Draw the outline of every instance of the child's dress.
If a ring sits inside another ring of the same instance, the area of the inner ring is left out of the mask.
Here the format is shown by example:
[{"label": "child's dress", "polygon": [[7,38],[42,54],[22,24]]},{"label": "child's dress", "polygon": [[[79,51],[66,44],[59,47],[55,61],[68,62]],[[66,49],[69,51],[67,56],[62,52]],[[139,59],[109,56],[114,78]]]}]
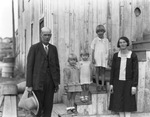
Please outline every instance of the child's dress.
[{"label": "child's dress", "polygon": [[90,78],[91,80],[91,70],[90,72],[91,68],[91,61],[80,61],[79,65],[80,69],[80,81],[81,85],[84,84],[90,84],[91,82]]},{"label": "child's dress", "polygon": [[80,84],[79,75],[79,69],[75,66],[73,67],[69,65],[65,68],[64,69],[64,73],[66,76],[64,80],[66,80],[64,82],[65,86],[69,87],[68,88],[68,92],[78,92],[82,91]]},{"label": "child's dress", "polygon": [[91,44],[91,50],[92,48],[95,52],[94,53],[94,57],[96,62],[95,66],[99,66],[107,68],[108,66],[107,65],[108,61],[108,57],[110,46],[109,42],[107,38],[102,39],[98,37],[94,38],[94,39]]}]

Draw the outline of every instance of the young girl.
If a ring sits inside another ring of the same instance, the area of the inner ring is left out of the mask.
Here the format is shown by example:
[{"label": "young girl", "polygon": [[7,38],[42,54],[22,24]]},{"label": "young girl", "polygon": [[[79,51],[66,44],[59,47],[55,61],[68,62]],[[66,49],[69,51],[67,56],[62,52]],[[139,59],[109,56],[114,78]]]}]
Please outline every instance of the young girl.
[{"label": "young girl", "polygon": [[88,102],[89,100],[89,94],[90,96],[89,88],[89,84],[90,84],[92,80],[92,75],[91,77],[92,73],[91,75],[92,67],[91,61],[88,60],[89,56],[89,53],[85,51],[82,51],[80,55],[82,60],[79,62],[80,74],[80,81],[82,89],[82,93],[80,98],[82,102]]},{"label": "young girl", "polygon": [[[98,37],[94,38],[94,39],[91,44],[92,54],[92,61],[94,65],[95,63],[96,71],[96,79],[97,89],[98,91],[102,90],[106,91],[106,87],[104,87],[105,75],[105,70],[108,66],[107,67],[108,63],[108,56],[110,52],[110,48],[108,39],[106,38],[104,38],[105,28],[103,25],[98,25],[96,28],[96,32]],[[100,87],[99,82],[99,76],[100,78],[102,83],[102,87]]]},{"label": "young girl", "polygon": [[77,56],[75,54],[71,53],[68,58],[68,61],[69,65],[67,65],[63,72],[64,72],[64,88],[67,94],[68,103],[67,106],[67,110],[68,114],[75,113],[77,113],[76,109],[74,105],[75,101],[75,98],[77,93],[82,91],[79,80],[79,70],[77,66],[76,66],[78,59],[77,61]]}]

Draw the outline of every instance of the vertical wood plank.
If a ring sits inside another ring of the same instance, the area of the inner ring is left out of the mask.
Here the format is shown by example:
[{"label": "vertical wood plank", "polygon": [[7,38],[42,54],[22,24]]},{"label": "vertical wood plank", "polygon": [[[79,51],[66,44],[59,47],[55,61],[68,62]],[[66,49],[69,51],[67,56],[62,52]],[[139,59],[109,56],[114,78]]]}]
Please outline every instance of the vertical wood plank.
[{"label": "vertical wood plank", "polygon": [[75,45],[74,41],[75,37],[74,39],[75,35],[75,14],[74,9],[75,5],[74,7],[75,1],[74,0],[70,1],[69,2],[70,11],[69,20],[69,25],[70,29],[69,27],[70,31],[69,34],[70,32],[70,38],[69,36],[70,42],[70,52],[76,53],[75,52],[75,46],[73,45]]},{"label": "vertical wood plank", "polygon": [[69,8],[69,0],[65,0],[64,4],[65,2],[65,15],[64,19],[65,17],[64,21],[65,19],[64,26],[65,24],[64,29],[64,31],[65,35],[64,33],[65,39],[64,38],[65,44],[65,54],[64,58],[65,56],[65,62],[64,60],[65,64],[66,65],[67,65],[67,61],[69,53],[70,45],[69,41],[70,42],[69,38],[70,40],[69,36],[70,38],[69,34],[70,36],[69,29],[70,31],[69,22],[69,17],[70,13]]},{"label": "vertical wood plank", "polygon": [[55,31],[54,28],[55,30],[54,26],[55,28],[54,22],[57,22],[55,21],[56,19],[56,14],[53,13],[56,12],[56,8],[55,7],[56,5],[55,4],[57,3],[53,2],[55,0],[50,0],[50,7],[51,7],[49,16],[51,20],[50,26],[52,31],[52,35],[53,34],[51,38],[50,43],[54,44],[54,34]]},{"label": "vertical wood plank", "polygon": [[[88,29],[88,49],[89,53],[92,53],[91,52],[91,43],[94,37],[93,30],[93,4],[92,0],[89,0],[89,8],[88,9],[89,13],[88,11],[89,16],[89,20]],[[91,58],[91,54],[90,54],[90,58]]]},{"label": "vertical wood plank", "polygon": [[80,45],[79,44],[80,51],[83,47],[84,41],[85,40],[84,33],[84,6],[85,8],[84,0],[81,0],[77,3],[79,3],[78,6],[79,4],[78,9],[79,7],[78,13],[79,11],[79,17],[78,15],[79,19],[79,23],[78,21],[79,24],[78,35],[79,35]]},{"label": "vertical wood plank", "polygon": [[98,102],[97,104],[98,99],[97,96],[98,98],[97,94],[92,94],[92,104],[90,108],[89,107],[89,112],[95,114],[97,114],[98,107],[97,109],[98,105],[97,107]]},{"label": "vertical wood plank", "polygon": [[43,8],[44,20],[45,18],[44,22],[44,26],[48,26],[48,19],[47,21],[48,17],[48,13],[47,9],[48,5],[47,7],[48,3],[47,5],[47,0],[43,0]]},{"label": "vertical wood plank", "polygon": [[132,41],[136,41],[136,37],[137,39],[136,34],[136,29],[137,31],[136,26],[136,17],[134,13],[134,11],[137,6],[137,1],[136,0],[132,0],[131,9],[131,18],[132,16],[131,21],[132,19],[131,24],[131,28],[132,26],[131,31],[131,37]]},{"label": "vertical wood plank", "polygon": [[[52,43],[57,47],[58,51],[58,55],[59,55],[59,51],[60,52],[58,47],[59,35],[58,37],[59,32],[58,27],[59,26],[58,21],[58,0],[53,0],[53,6],[52,10],[53,14],[53,38]],[[58,94],[57,92],[54,96],[54,100],[53,101],[54,103],[58,102]],[[61,64],[60,65],[61,67]]]},{"label": "vertical wood plank", "polygon": [[112,5],[111,0],[108,0],[107,5],[108,3],[107,8],[107,29],[106,27],[107,33],[106,31],[107,35],[106,33],[108,40],[109,38],[110,43],[112,40],[112,12],[111,8],[112,10]]},{"label": "vertical wood plank", "polygon": [[88,50],[88,39],[89,33],[88,35],[89,29],[89,7],[90,5],[89,0],[84,0],[84,36],[83,49]]},{"label": "vertical wood plank", "polygon": [[63,54],[60,53],[64,53],[65,49],[64,33],[64,26],[65,28],[64,23],[64,2],[60,0],[57,1],[58,3],[57,2],[58,6],[58,12],[57,16],[58,20],[58,28],[57,26],[58,33],[58,37],[57,46],[58,44],[57,48],[59,52],[58,54],[59,54],[60,70],[60,75],[61,79],[59,80],[61,80],[60,89],[58,92],[59,93],[55,93],[54,98],[54,104],[56,101],[57,103],[62,101],[61,97],[63,93],[63,73],[64,63],[64,59]]},{"label": "vertical wood plank", "polygon": [[150,33],[150,26],[149,28],[150,22],[150,9],[149,4],[150,6],[150,1],[148,0],[143,0],[142,3],[142,7],[143,5],[142,11],[145,11],[141,13],[143,14],[143,24],[142,25],[143,29],[141,33],[142,33],[142,37],[143,35],[143,33]]},{"label": "vertical wood plank", "polygon": [[16,96],[10,96],[11,98],[10,97],[11,101],[11,107],[12,115],[14,115],[10,117],[17,117],[18,113],[17,115],[17,100]]},{"label": "vertical wood plank", "polygon": [[75,14],[74,19],[75,19],[74,22],[75,26],[74,24],[75,27],[74,28],[75,33],[74,31],[75,34],[73,35],[75,36],[74,41],[75,52],[78,58],[80,58],[80,38],[79,33],[80,23],[79,25],[80,12],[78,6],[80,4],[80,0],[74,0],[74,12],[75,12],[74,16]]},{"label": "vertical wood plank", "polygon": [[132,0],[127,0],[125,1],[124,2],[124,11],[123,9],[124,12],[123,13],[124,17],[123,15],[124,19],[124,26],[123,24],[124,28],[123,26],[124,30],[124,36],[128,37],[130,41],[132,41],[131,37],[131,33],[132,27],[130,26],[132,26],[131,22],[132,20],[132,16],[131,18],[132,14],[131,12],[132,10],[131,11],[132,7],[131,9]]},{"label": "vertical wood plank", "polygon": [[116,44],[117,46],[117,42],[118,40],[120,35],[119,34],[119,29],[120,31],[119,24],[120,26],[119,22],[120,24],[119,15],[119,6],[120,0],[114,0],[116,1],[112,1],[112,9],[111,10],[113,11],[112,16],[112,39],[113,39],[112,43],[112,47],[113,51],[117,51],[117,47]]},{"label": "vertical wood plank", "polygon": [[97,95],[97,102],[98,108],[97,106],[98,109],[97,114],[102,114],[106,113],[107,109],[107,94],[105,93],[106,94],[101,94]]},{"label": "vertical wood plank", "polygon": [[5,96],[4,99],[4,104],[2,117],[17,117],[17,109],[16,96]]},{"label": "vertical wood plank", "polygon": [[137,99],[137,103],[138,107],[137,105],[137,111],[139,112],[143,112],[144,110],[144,100],[145,90],[144,92],[145,86],[145,71],[146,63],[144,62],[139,62],[139,79],[138,83],[139,81],[138,86],[138,90]]},{"label": "vertical wood plank", "polygon": [[146,112],[150,112],[150,51],[147,51],[146,54],[146,61],[147,59],[146,63],[145,74],[145,92],[144,99],[145,97],[144,102],[144,111]]},{"label": "vertical wood plank", "polygon": [[98,17],[97,15],[98,19],[98,24],[101,24],[105,26],[106,28],[107,22],[107,8],[108,2],[109,1],[105,0],[100,1],[98,0]]},{"label": "vertical wood plank", "polygon": [[58,0],[54,0],[53,3],[53,44],[57,46],[58,48]]},{"label": "vertical wood plank", "polygon": [[60,65],[61,73],[61,81],[60,90],[58,94],[58,102],[62,101],[61,100],[61,97],[63,93],[63,86],[64,88],[63,81],[64,81],[63,78],[63,69],[65,66],[64,60],[65,62],[64,58],[65,59],[63,54],[60,54],[60,53],[64,53],[66,48],[65,47],[65,40],[64,42],[65,38],[65,31],[64,33],[65,29],[65,24],[64,26],[65,22],[65,1],[59,0],[58,0],[59,4],[58,5],[59,10],[58,13],[58,18],[59,22],[58,20],[59,24],[59,33],[58,38],[59,36],[58,47],[59,51],[60,51],[59,56],[59,58],[61,66]]},{"label": "vertical wood plank", "polygon": [[[135,21],[136,23],[136,28],[135,32],[136,32],[135,36],[135,40],[138,41],[138,40],[142,40],[143,32],[143,21],[144,23],[143,19],[144,15],[143,13],[145,12],[141,12],[141,14],[138,18],[137,16]],[[141,10],[142,11],[144,11],[144,8],[143,1],[139,0],[137,0],[136,4],[138,8],[139,7]]]},{"label": "vertical wood plank", "polygon": [[124,20],[125,22],[124,17],[124,9],[125,5],[124,4],[124,0],[120,0],[119,5],[119,21],[120,19],[119,26],[119,30],[120,28],[119,33],[120,35],[118,36],[124,36]]},{"label": "vertical wood plank", "polygon": [[97,0],[93,0],[92,2],[93,2],[92,6],[93,4],[92,8],[93,6],[93,35],[94,33],[93,37],[95,37],[93,39],[97,36],[96,31],[96,27],[98,24],[98,16],[97,18],[98,14],[97,16],[98,12],[98,4]]}]

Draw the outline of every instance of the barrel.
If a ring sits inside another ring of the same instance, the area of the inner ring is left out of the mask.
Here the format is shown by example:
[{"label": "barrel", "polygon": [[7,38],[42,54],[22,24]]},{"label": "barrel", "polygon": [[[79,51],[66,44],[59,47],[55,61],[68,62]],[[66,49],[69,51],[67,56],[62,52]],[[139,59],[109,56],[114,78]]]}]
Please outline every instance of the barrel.
[{"label": "barrel", "polygon": [[13,77],[14,69],[14,57],[4,57],[3,60],[2,74],[2,77],[12,78]]}]

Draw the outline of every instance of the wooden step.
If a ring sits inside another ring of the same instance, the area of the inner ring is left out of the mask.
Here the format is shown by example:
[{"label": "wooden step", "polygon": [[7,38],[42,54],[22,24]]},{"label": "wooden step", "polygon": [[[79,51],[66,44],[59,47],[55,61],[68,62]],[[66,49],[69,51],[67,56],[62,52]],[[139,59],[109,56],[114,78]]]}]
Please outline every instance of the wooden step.
[{"label": "wooden step", "polygon": [[52,113],[52,117],[72,117],[72,115],[67,114],[66,107],[66,105],[61,103],[62,104],[54,104],[53,107]]},{"label": "wooden step", "polygon": [[146,50],[144,49],[133,49],[133,51],[137,54],[138,60],[139,61],[146,61]]},{"label": "wooden step", "polygon": [[150,49],[150,48],[149,44],[150,46],[150,41],[148,40],[140,40],[142,41],[138,41],[132,42],[132,48],[135,49]]},{"label": "wooden step", "polygon": [[[78,115],[74,117],[119,117],[119,115],[117,114],[101,114],[99,115],[90,115],[88,116]],[[150,117],[150,113],[135,113],[137,112],[133,113],[132,112],[131,117]]]},{"label": "wooden step", "polygon": [[[110,112],[109,114],[100,114],[86,115],[82,115],[79,113],[76,115],[71,115],[67,114],[66,110],[66,106],[62,103],[58,104],[54,104],[53,106],[52,117],[118,117],[120,116],[116,113],[114,113]],[[135,112],[131,114],[131,117],[150,117],[150,111],[149,113],[145,113]]]},{"label": "wooden step", "polygon": [[107,93],[103,93],[101,94],[92,94],[92,104],[88,105],[77,105],[77,110],[80,115],[95,115],[100,114],[109,113],[108,108],[108,97]]}]

